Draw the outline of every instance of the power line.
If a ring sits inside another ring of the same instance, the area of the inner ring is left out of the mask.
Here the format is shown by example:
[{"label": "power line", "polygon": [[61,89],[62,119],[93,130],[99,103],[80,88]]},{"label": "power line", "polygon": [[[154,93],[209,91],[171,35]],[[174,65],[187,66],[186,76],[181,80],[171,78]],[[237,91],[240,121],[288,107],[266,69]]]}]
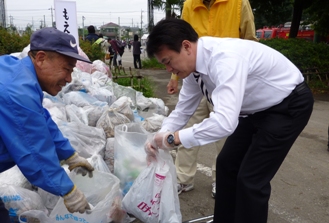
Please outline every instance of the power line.
[{"label": "power line", "polygon": [[138,12],[139,14],[140,11],[129,11],[115,12],[111,11],[103,12],[97,12],[91,11],[93,12],[89,11],[76,11],[79,13],[97,13],[98,14],[103,13],[107,14],[112,13],[137,13]]},{"label": "power line", "polygon": [[[108,11],[104,12],[103,10],[103,12],[91,11],[77,11],[77,13],[88,13],[86,14],[91,13],[103,14],[116,13],[140,13],[140,11]],[[6,10],[9,12],[15,12],[26,11],[30,12],[39,11],[46,11],[50,9],[20,9],[18,10]]]},{"label": "power line", "polygon": [[[9,11],[45,11],[49,9],[19,9],[17,10],[6,10]],[[107,12],[103,11],[101,12],[95,11],[78,11],[76,12],[87,13],[104,13],[108,14],[110,11],[105,11]],[[126,13],[141,12],[139,11],[120,11],[116,12],[118,11],[114,12],[112,10],[111,13]]]},{"label": "power line", "polygon": [[19,10],[6,10],[12,12],[17,11],[15,12],[24,11],[44,11],[47,9],[23,9]]},{"label": "power line", "polygon": [[[77,17],[85,16],[85,23],[92,24],[96,26],[102,26],[105,21],[114,22],[113,17],[118,17],[114,15],[120,12],[120,26],[132,26],[132,21],[141,19],[141,11],[117,11],[115,12],[111,11],[107,12],[101,11],[103,12],[97,11],[77,11]],[[30,23],[32,17],[36,18],[36,21],[44,20],[42,25],[49,23],[53,24],[52,19],[51,12],[49,12],[49,8],[45,9],[40,9],[34,8],[36,9],[6,10],[9,12],[13,12],[11,16],[15,17],[15,23],[20,26],[27,22]],[[155,9],[154,13],[157,18],[162,18],[165,16],[164,11],[156,11]],[[77,21],[79,26],[82,26],[81,22]],[[148,10],[142,10],[142,12],[148,12]],[[142,21],[141,25],[146,23]],[[23,12],[25,13],[18,13]],[[111,17],[112,14],[112,18]]]}]

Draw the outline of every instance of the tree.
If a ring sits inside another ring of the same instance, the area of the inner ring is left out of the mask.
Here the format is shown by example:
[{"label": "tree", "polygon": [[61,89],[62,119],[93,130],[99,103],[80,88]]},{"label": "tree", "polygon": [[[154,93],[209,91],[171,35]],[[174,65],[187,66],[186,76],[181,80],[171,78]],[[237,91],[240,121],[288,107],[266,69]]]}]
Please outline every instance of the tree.
[{"label": "tree", "polygon": [[291,0],[266,0],[268,1],[260,0],[250,0],[250,3],[252,8],[254,12],[255,21],[255,25],[256,29],[261,28],[264,26],[277,26],[291,20],[292,7],[292,3]]},{"label": "tree", "polygon": [[305,23],[313,25],[315,32],[321,36],[328,36],[329,32],[329,1],[327,0],[315,0],[312,5],[305,10],[305,14],[309,16],[305,19]]},{"label": "tree", "polygon": [[327,35],[329,32],[329,12],[329,0],[249,0],[251,5],[254,10],[256,28],[260,28],[265,25],[269,26],[274,25],[278,25],[291,20],[291,24],[289,38],[294,38],[297,36],[301,21],[304,20],[303,24],[313,24],[315,31],[322,35]]},{"label": "tree", "polygon": [[297,37],[298,32],[300,24],[301,19],[302,19],[303,10],[311,5],[314,1],[308,0],[294,0],[292,21],[290,29],[289,38],[293,38]]},{"label": "tree", "polygon": [[131,29],[132,28],[128,27],[126,29],[126,36],[125,37],[128,41],[130,39],[130,35],[129,35],[131,31]]},{"label": "tree", "polygon": [[[175,9],[179,9],[181,12],[184,0],[168,0],[164,1],[160,0],[153,0],[153,3],[152,1],[154,8],[165,10],[166,14],[166,19],[174,17],[178,17],[177,16],[174,12]],[[180,18],[180,15],[179,16]]]},{"label": "tree", "polygon": [[25,29],[25,34],[29,35],[29,36],[33,33],[32,26],[31,24],[28,24]]},{"label": "tree", "polygon": [[153,29],[154,27],[154,11],[153,0],[148,0],[148,31],[150,34]]},{"label": "tree", "polygon": [[19,33],[17,31],[17,27],[15,25],[11,24],[10,25],[7,29],[9,32],[14,33]]}]

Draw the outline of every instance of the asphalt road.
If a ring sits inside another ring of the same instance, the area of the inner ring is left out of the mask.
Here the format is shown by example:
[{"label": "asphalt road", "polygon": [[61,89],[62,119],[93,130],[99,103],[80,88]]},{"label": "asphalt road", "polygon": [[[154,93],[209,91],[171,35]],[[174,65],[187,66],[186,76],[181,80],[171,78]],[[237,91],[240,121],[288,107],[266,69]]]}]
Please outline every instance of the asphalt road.
[{"label": "asphalt road", "polygon": [[[328,95],[322,95],[320,96],[315,96],[315,101],[313,113],[309,122],[294,144],[278,172],[275,176],[271,183],[272,187],[272,192],[269,204],[269,212],[268,223],[325,223],[329,222],[329,152],[327,151],[328,133],[328,114],[329,108]],[[198,160],[198,170],[195,179],[195,189],[189,192],[186,192],[179,195],[182,216],[184,221],[205,216],[213,215],[214,200],[211,196],[211,186],[212,180],[210,176],[210,170],[215,151],[211,148],[205,146],[200,150]],[[177,95],[168,95],[166,92],[166,86],[171,74],[163,70],[145,70],[141,69],[141,74],[152,78],[155,84],[156,98],[162,98],[171,111],[177,102]],[[123,56],[123,66],[126,67],[132,66],[132,54],[126,50],[126,52]]]}]

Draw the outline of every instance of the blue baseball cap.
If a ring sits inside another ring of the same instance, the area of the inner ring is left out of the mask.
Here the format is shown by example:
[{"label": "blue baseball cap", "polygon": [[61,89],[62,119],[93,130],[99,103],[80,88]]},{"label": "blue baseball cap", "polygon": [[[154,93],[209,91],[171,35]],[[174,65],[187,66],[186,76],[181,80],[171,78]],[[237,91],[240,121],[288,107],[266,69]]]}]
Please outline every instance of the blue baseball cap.
[{"label": "blue baseball cap", "polygon": [[56,28],[50,27],[46,27],[35,32],[31,35],[30,42],[30,50],[32,51],[36,50],[53,51],[76,59],[82,61],[89,63],[93,63],[92,62],[78,54],[78,50],[76,41],[73,35],[68,34],[58,30]]}]

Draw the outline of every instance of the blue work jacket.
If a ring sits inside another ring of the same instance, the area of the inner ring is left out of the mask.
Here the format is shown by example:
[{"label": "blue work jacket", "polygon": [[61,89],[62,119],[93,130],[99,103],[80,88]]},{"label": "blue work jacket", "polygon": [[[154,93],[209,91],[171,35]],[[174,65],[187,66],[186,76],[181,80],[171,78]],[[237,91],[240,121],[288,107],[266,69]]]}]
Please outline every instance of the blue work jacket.
[{"label": "blue work jacket", "polygon": [[29,181],[30,183],[43,189],[53,194],[62,196],[66,194],[73,188],[73,184],[63,168],[60,165],[60,160],[64,160],[71,156],[75,151],[69,142],[62,134],[52,119],[48,111],[42,106],[43,96],[43,92],[38,82],[36,71],[29,56],[21,60],[11,56],[0,56],[0,172],[2,172],[16,165],[17,165],[23,174]]}]

